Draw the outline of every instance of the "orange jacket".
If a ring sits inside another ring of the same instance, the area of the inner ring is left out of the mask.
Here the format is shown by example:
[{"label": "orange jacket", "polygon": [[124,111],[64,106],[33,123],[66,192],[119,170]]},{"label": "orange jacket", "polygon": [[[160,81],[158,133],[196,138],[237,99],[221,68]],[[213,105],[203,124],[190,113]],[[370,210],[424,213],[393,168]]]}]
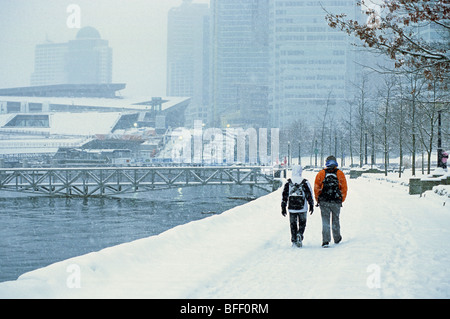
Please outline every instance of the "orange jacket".
[{"label": "orange jacket", "polygon": [[[325,177],[326,171],[327,170],[323,169],[316,176],[314,186],[314,193],[316,202],[318,202],[318,198],[321,193],[322,189],[323,181]],[[344,202],[346,198],[347,194],[347,184],[346,179],[344,174],[341,170],[337,170],[336,174],[338,179],[339,184],[339,188],[341,192],[342,198],[342,202]]]}]

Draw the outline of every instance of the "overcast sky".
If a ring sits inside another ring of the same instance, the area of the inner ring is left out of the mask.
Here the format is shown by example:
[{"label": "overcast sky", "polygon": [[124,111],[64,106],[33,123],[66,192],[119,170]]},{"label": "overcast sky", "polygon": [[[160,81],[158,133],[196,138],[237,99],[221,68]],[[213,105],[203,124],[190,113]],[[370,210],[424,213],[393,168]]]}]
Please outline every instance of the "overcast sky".
[{"label": "overcast sky", "polygon": [[[68,19],[73,22],[72,13],[67,11],[68,7],[73,4],[81,8],[80,17],[81,27],[90,26],[95,27],[100,33],[103,39],[108,40],[113,50],[113,82],[122,83],[127,83],[127,89],[123,91],[123,95],[142,96],[164,96],[166,92],[166,44],[167,16],[168,10],[181,4],[183,0],[0,0],[0,88],[6,88],[30,85],[30,77],[34,69],[34,51],[36,44],[43,43],[48,39],[54,42],[67,42],[74,39],[79,29],[68,27]],[[194,2],[209,3],[209,0],[195,0]]]}]

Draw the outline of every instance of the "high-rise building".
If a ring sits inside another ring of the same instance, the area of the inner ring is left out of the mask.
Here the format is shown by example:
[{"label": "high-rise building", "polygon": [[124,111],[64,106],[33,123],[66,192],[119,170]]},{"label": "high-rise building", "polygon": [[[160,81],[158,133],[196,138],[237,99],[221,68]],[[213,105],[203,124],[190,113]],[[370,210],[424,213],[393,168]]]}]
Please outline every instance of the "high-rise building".
[{"label": "high-rise building", "polygon": [[180,6],[170,10],[168,16],[167,66],[167,95],[172,96],[191,97],[191,102],[186,111],[186,126],[192,126],[195,120],[200,120],[205,123],[208,121],[208,113],[209,95],[208,97],[209,79],[209,8],[207,4],[196,3],[192,3],[192,0],[184,0]]},{"label": "high-rise building", "polygon": [[68,50],[67,43],[47,43],[37,45],[35,49],[35,67],[34,72],[31,76],[31,85],[36,86],[58,84],[67,84],[66,58]]},{"label": "high-rise building", "polygon": [[[362,10],[351,0],[299,0],[295,1],[279,0],[210,0],[210,17],[206,12],[206,7],[185,0],[180,7],[172,9],[169,15],[168,41],[167,94],[173,96],[192,96],[192,104],[186,116],[189,124],[198,118],[215,127],[270,127],[287,128],[294,121],[303,119],[310,123],[321,119],[328,104],[330,114],[342,115],[342,110],[353,97],[354,87],[361,70],[360,62],[361,56],[352,44],[353,39],[340,31],[329,27],[325,18],[327,11],[333,13],[346,13],[350,18],[360,19]],[[208,121],[204,120],[208,113]]]},{"label": "high-rise building", "polygon": [[330,113],[345,106],[346,100],[351,98],[352,90],[352,83],[356,80],[358,67],[355,62],[357,57],[355,48],[351,46],[352,39],[343,32],[329,27],[325,18],[326,10],[333,13],[346,13],[350,17],[354,17],[360,10],[353,0],[288,1],[284,0],[271,0],[270,13],[270,44],[271,48],[270,61],[271,70],[270,75],[269,95],[271,126],[276,127],[287,127],[295,120],[304,119],[309,123],[322,117],[327,103],[330,108]]},{"label": "high-rise building", "polygon": [[[266,127],[268,116],[267,88],[269,72],[269,39],[268,35],[269,9],[269,0],[211,0],[211,83],[210,87],[211,105],[210,124],[216,127],[235,126],[243,127],[248,126]],[[250,106],[247,101],[253,101]],[[249,107],[252,111],[250,115]]]},{"label": "high-rise building", "polygon": [[106,84],[112,82],[112,50],[109,46],[107,40],[103,40],[97,30],[92,27],[84,27],[77,32],[76,39],[65,43],[47,43],[37,45],[35,51],[35,70],[31,77],[31,85],[36,86],[44,85],[67,84]]}]

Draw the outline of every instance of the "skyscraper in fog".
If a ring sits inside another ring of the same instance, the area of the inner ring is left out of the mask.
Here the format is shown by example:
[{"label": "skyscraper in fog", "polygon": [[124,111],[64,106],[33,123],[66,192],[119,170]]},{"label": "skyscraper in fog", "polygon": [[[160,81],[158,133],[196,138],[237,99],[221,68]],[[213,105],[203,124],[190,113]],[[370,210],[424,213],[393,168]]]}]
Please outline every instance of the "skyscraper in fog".
[{"label": "skyscraper in fog", "polygon": [[325,19],[326,13],[324,8],[334,13],[346,13],[353,18],[360,10],[352,0],[291,1],[281,0],[211,0],[211,119],[215,126],[237,125],[241,126],[288,127],[294,120],[305,119],[309,122],[319,118],[328,104],[332,110],[345,106],[346,100],[351,97],[352,83],[356,81],[358,67],[355,63],[357,56],[351,44],[352,39],[344,33],[329,27]]},{"label": "skyscraper in fog", "polygon": [[191,97],[191,102],[185,113],[186,119],[186,125],[192,126],[195,120],[201,120],[205,123],[207,122],[209,97],[208,92],[209,86],[208,82],[209,74],[209,8],[207,4],[192,3],[192,0],[185,0],[180,6],[170,10],[168,16],[167,68],[167,96],[176,96]]},{"label": "skyscraper in fog", "polygon": [[351,46],[352,39],[343,32],[329,27],[325,18],[326,13],[323,8],[332,13],[346,13],[353,18],[360,10],[352,0],[289,1],[281,0],[271,0],[270,44],[272,49],[270,57],[271,66],[269,95],[271,118],[271,125],[275,127],[285,127],[297,119],[304,119],[308,122],[315,120],[322,116],[328,101],[331,113],[336,109],[342,109],[347,99],[351,98],[352,87],[351,83],[356,80],[357,70],[355,48]]},{"label": "skyscraper in fog", "polygon": [[269,0],[211,0],[211,91],[211,124],[217,127],[232,126],[267,126],[267,99],[269,60],[268,24],[269,20]]},{"label": "skyscraper in fog", "polygon": [[91,27],[86,27],[79,30],[75,39],[65,43],[47,43],[37,45],[35,51],[35,70],[31,77],[31,85],[75,84],[103,84],[112,82],[112,50],[109,46],[107,40],[103,40],[97,30]]},{"label": "skyscraper in fog", "polygon": [[31,76],[31,85],[40,85],[63,84],[67,83],[66,59],[68,48],[66,43],[48,43],[37,45],[35,49],[35,65],[34,72]]}]

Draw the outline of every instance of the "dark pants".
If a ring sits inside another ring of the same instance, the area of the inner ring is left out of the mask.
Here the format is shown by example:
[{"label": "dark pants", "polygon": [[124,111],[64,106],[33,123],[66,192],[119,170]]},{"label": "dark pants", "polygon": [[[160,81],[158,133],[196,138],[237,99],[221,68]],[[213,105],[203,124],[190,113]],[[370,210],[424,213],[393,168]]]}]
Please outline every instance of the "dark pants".
[{"label": "dark pants", "polygon": [[340,203],[330,202],[322,202],[321,200],[320,205],[322,220],[322,237],[323,241],[328,243],[331,241],[330,230],[330,217],[331,219],[331,229],[334,241],[338,243],[341,239],[340,228],[340,222],[339,218],[341,205]]},{"label": "dark pants", "polygon": [[297,239],[297,234],[300,234],[303,241],[303,234],[305,230],[307,218],[307,213],[305,212],[303,213],[290,213],[290,221],[291,237],[291,241],[296,243]]}]

